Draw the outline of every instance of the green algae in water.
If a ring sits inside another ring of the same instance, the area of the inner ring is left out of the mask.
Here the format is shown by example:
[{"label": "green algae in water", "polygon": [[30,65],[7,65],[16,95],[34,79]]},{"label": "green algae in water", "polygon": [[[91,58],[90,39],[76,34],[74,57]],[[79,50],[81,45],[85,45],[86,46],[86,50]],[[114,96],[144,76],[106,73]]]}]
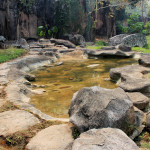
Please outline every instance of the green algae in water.
[{"label": "green algae in water", "polygon": [[[74,93],[84,87],[99,86],[110,89],[118,87],[116,86],[118,85],[107,79],[109,79],[109,70],[112,68],[121,67],[127,65],[129,65],[135,63],[135,60],[131,59],[98,59],[96,60],[90,59],[82,61],[68,61],[64,62],[64,64],[60,66],[51,67],[41,71],[35,71],[31,74],[35,74],[37,78],[36,80],[36,84],[41,85],[46,85],[46,89],[45,87],[46,92],[44,94],[40,95],[33,95],[31,98],[31,103],[35,105],[35,107],[39,109],[44,113],[45,113],[54,117],[63,118],[67,118],[68,116],[68,110]],[[96,64],[95,67],[87,67],[87,66],[95,64]]]}]

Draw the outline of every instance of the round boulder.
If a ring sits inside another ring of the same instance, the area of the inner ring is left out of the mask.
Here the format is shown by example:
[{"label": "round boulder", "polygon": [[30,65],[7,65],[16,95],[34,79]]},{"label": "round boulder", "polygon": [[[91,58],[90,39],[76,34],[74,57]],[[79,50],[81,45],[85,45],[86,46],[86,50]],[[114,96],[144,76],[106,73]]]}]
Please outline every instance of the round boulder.
[{"label": "round boulder", "polygon": [[92,129],[86,132],[81,134],[79,138],[75,140],[73,145],[72,150],[139,150],[139,148],[124,132],[118,129],[108,128],[104,128],[102,129]]},{"label": "round boulder", "polygon": [[73,97],[69,111],[70,121],[71,122],[77,127],[80,132],[84,132],[90,129],[97,128],[104,128],[106,127],[119,128],[125,131],[126,133],[128,126],[126,125],[130,124],[134,124],[135,120],[133,105],[132,101],[129,98],[126,94],[121,88],[111,89],[106,89],[96,86],[88,88],[86,87],[75,93]]}]

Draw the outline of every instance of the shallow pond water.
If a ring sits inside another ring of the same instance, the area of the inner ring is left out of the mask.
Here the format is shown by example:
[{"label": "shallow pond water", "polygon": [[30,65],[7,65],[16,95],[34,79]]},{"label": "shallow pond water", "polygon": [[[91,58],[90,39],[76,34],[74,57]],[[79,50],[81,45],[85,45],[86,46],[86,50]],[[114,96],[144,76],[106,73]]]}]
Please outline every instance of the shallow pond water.
[{"label": "shallow pond water", "polygon": [[120,67],[131,64],[136,63],[136,61],[132,59],[88,59],[80,61],[80,60],[65,61],[63,65],[59,66],[52,67],[32,72],[32,74],[35,74],[37,78],[35,84],[41,85],[45,85],[46,87],[45,88],[46,92],[44,94],[40,95],[33,95],[31,98],[31,103],[35,105],[35,107],[39,109],[44,113],[45,113],[54,117],[63,118],[67,118],[68,116],[68,110],[74,93],[84,87],[97,86],[99,86],[110,89],[117,87],[116,84],[109,80],[109,70],[112,68]]}]

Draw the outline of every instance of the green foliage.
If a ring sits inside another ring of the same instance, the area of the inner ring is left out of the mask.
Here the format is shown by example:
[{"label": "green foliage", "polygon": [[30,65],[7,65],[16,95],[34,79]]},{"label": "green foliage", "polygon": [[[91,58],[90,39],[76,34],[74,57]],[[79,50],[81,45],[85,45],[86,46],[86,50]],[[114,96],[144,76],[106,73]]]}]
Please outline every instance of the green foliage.
[{"label": "green foliage", "polygon": [[96,50],[98,50],[105,46],[108,46],[108,43],[103,41],[96,41],[94,45],[92,46],[87,45],[86,48]]},{"label": "green foliage", "polygon": [[148,34],[147,30],[142,30],[142,34],[147,35],[148,35]]},{"label": "green foliage", "polygon": [[72,130],[72,135],[74,139],[77,139],[79,137],[80,133],[77,128],[74,127]]},{"label": "green foliage", "polygon": [[2,63],[8,61],[12,59],[14,59],[23,55],[27,52],[27,51],[23,49],[20,49],[10,48],[6,50],[0,50],[0,63]]},{"label": "green foliage", "polygon": [[57,1],[56,14],[56,22],[59,32],[59,34],[60,36],[65,34],[66,33],[73,33],[77,32],[79,33],[83,32],[82,29],[82,22],[83,22],[85,18],[83,18],[83,13],[84,13],[81,6],[80,2],[77,0],[60,0],[62,1]]},{"label": "green foliage", "polygon": [[45,26],[40,26],[37,28],[37,32],[38,36],[45,38],[56,37],[56,36],[58,32],[58,28],[55,26],[51,28],[53,29],[50,29],[50,26],[46,24]]},{"label": "green foliage", "polygon": [[119,34],[122,33],[145,33],[147,32],[143,30],[144,28],[144,22],[139,22],[139,14],[135,13],[135,14],[130,15],[130,19],[127,19],[127,24],[129,25],[126,26],[125,27],[121,21],[117,22],[117,31]]},{"label": "green foliage", "polygon": [[150,21],[146,23],[145,26],[145,27],[147,34],[150,34]]},{"label": "green foliage", "polygon": [[103,41],[96,41],[95,44],[97,46],[108,46],[108,43],[107,43]]},{"label": "green foliage", "polygon": [[35,2],[35,0],[19,0],[22,6],[26,8],[26,11],[30,11],[31,9],[31,8]]}]

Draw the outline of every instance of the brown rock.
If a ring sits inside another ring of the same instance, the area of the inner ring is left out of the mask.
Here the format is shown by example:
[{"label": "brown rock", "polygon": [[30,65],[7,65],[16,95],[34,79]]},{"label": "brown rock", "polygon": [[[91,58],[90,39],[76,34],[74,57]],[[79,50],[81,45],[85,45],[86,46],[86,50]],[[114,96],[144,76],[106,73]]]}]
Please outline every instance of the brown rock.
[{"label": "brown rock", "polygon": [[28,144],[26,148],[29,150],[70,150],[71,147],[73,142],[71,127],[72,126],[70,126],[66,124],[61,124],[63,125],[57,125],[51,126],[41,131],[34,137],[31,140]]},{"label": "brown rock", "polygon": [[30,113],[22,110],[15,110],[13,111],[8,111],[1,113],[0,114],[0,136],[6,136],[14,133],[18,131],[25,130],[34,125],[40,122],[39,121],[39,120]]}]

